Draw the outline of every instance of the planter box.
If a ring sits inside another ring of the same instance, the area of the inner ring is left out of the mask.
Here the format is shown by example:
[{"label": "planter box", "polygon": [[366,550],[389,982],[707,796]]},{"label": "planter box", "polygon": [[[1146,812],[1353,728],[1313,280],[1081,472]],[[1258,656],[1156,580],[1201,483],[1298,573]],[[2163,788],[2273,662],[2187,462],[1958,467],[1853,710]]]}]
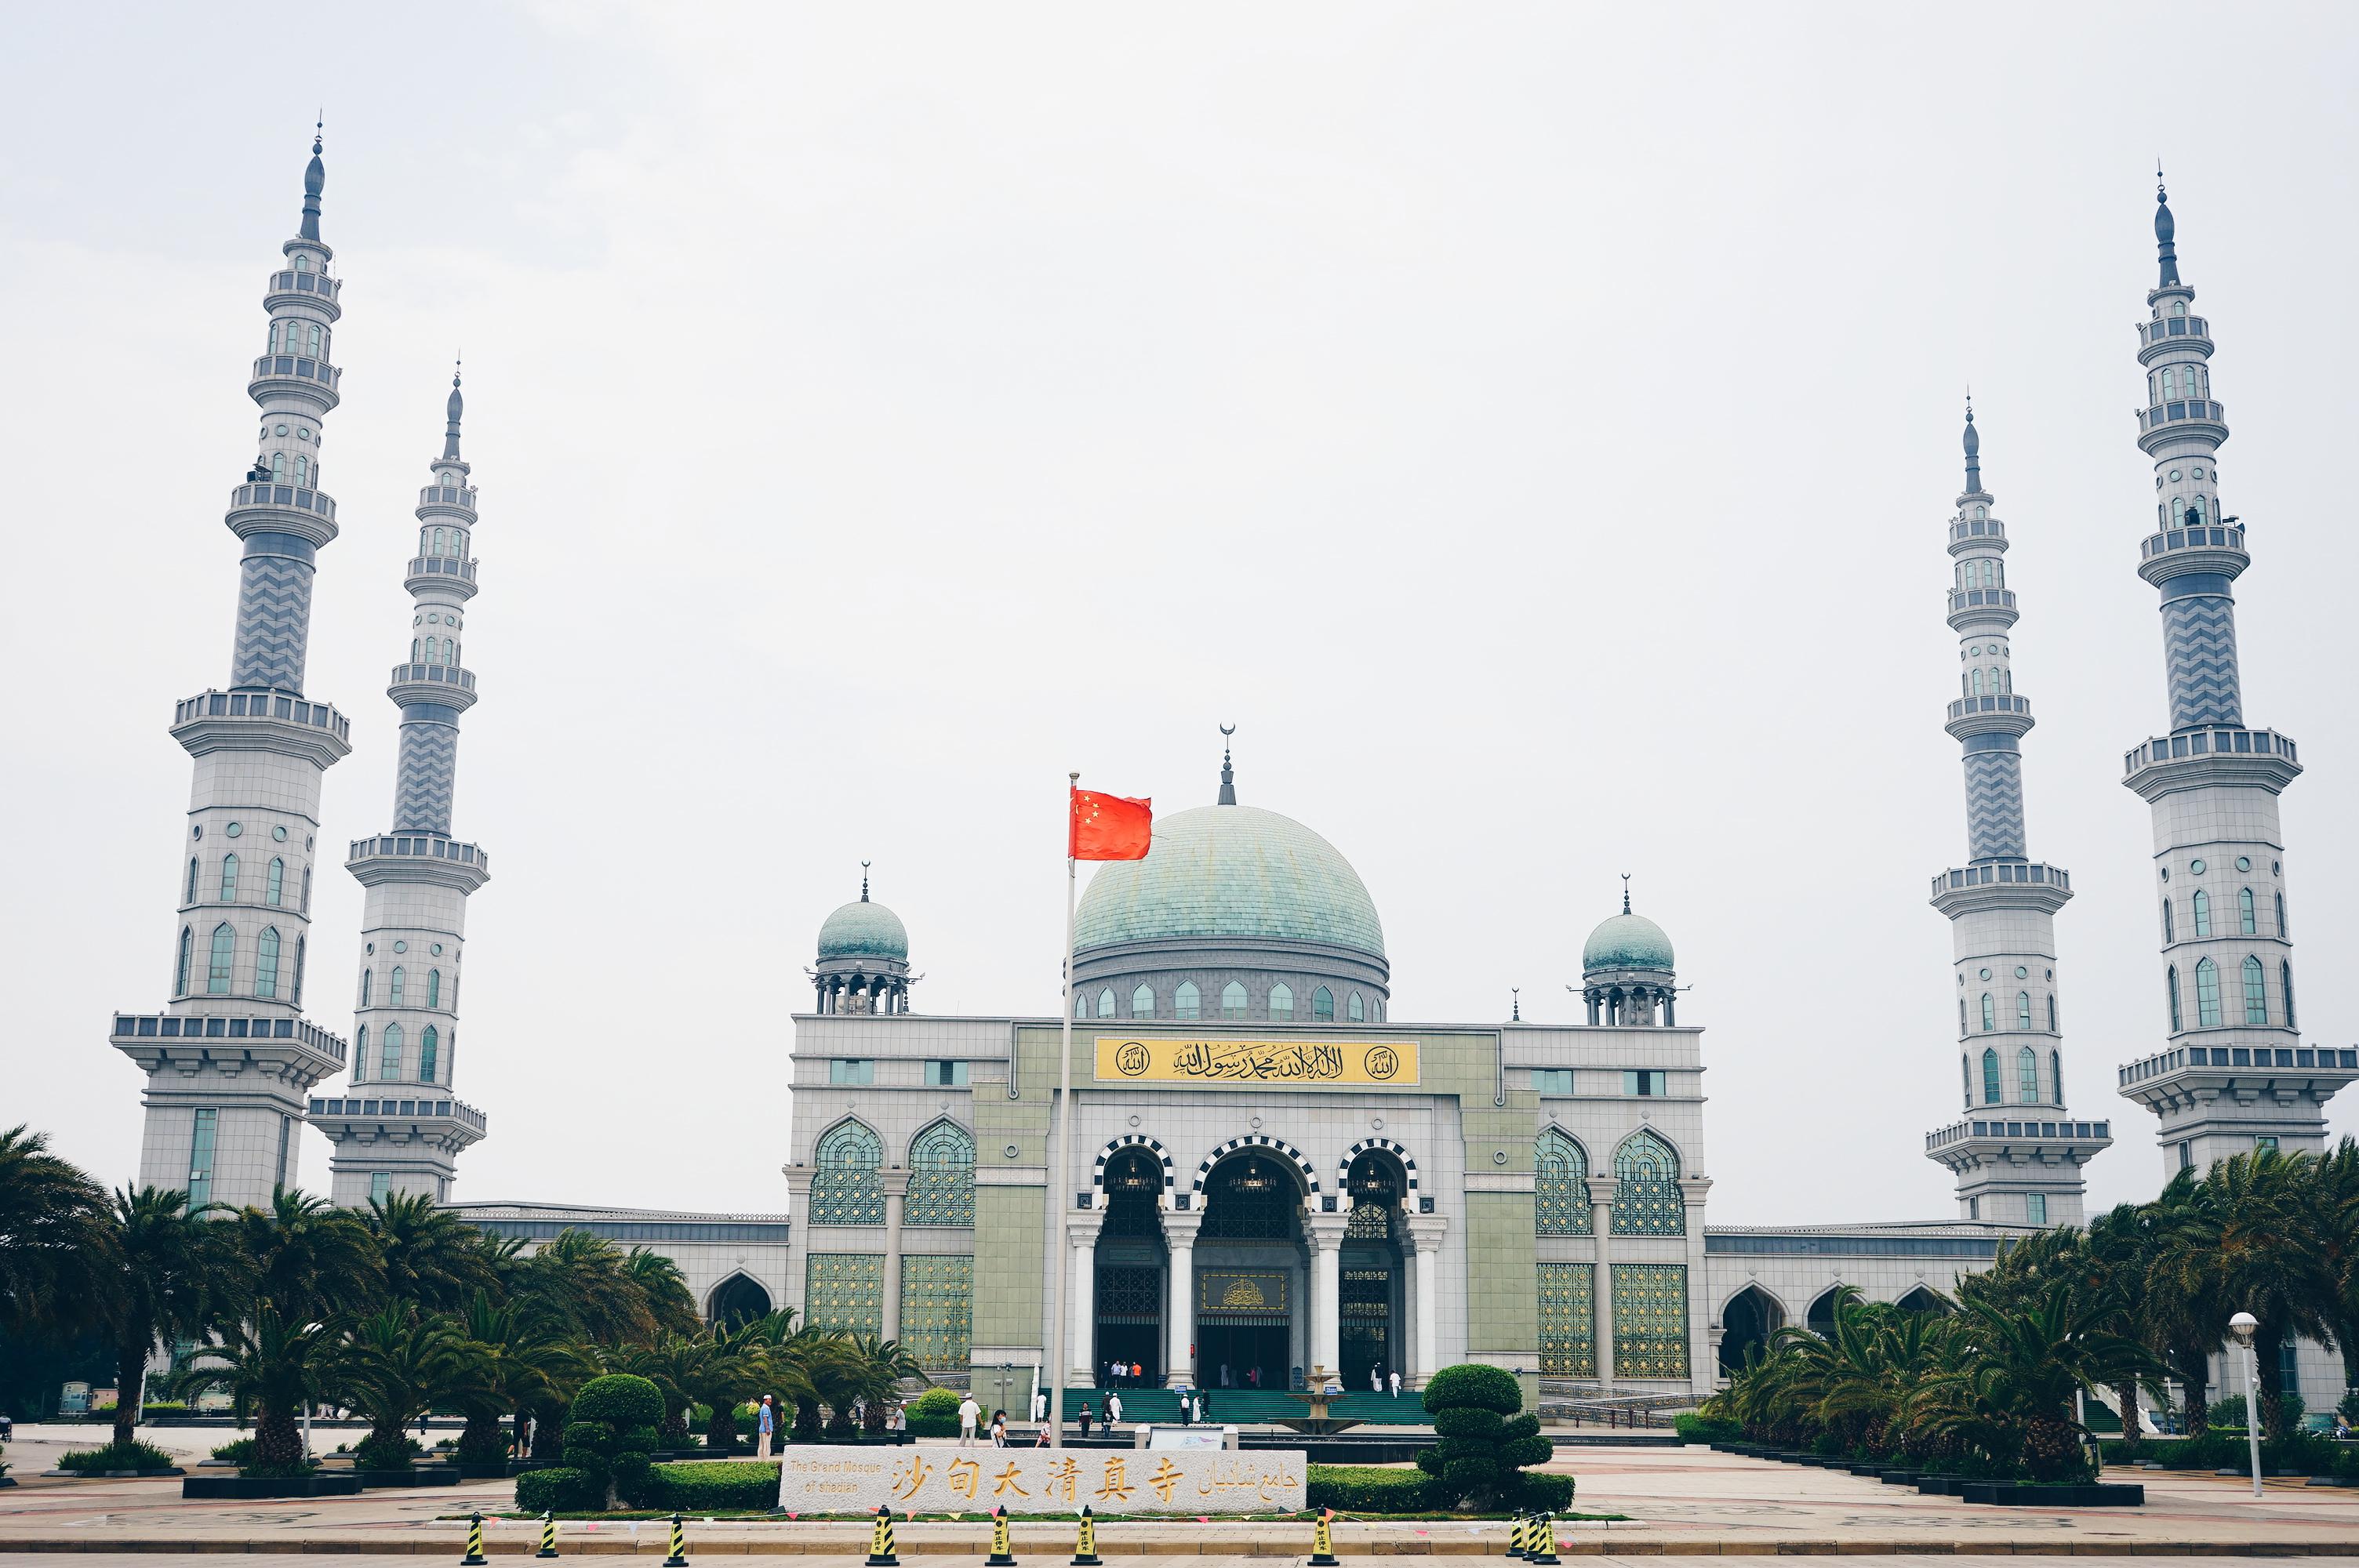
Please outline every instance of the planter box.
[{"label": "planter box", "polygon": [[1919,1476],[1917,1485],[1921,1495],[1958,1495],[1957,1488],[1962,1483],[1959,1477],[1945,1476],[1924,1475]]},{"label": "planter box", "polygon": [[1860,1462],[1852,1464],[1848,1467],[1851,1474],[1863,1476],[1881,1476],[1886,1467],[1875,1463]]},{"label": "planter box", "polygon": [[487,1463],[462,1462],[455,1466],[463,1479],[495,1479],[506,1477],[510,1473],[508,1461],[499,1460]]},{"label": "planter box", "polygon": [[2081,1508],[2145,1505],[2145,1493],[2142,1484],[2101,1484],[2051,1485],[2002,1482],[1965,1482],[1958,1494],[1964,1502],[2008,1506]]},{"label": "planter box", "polygon": [[183,1499],[238,1500],[357,1495],[362,1490],[359,1478],[355,1475],[315,1476],[282,1478],[231,1476],[189,1476],[183,1480],[182,1494]]},{"label": "planter box", "polygon": [[83,1479],[106,1479],[159,1477],[183,1475],[184,1471],[178,1467],[99,1471],[56,1469],[40,1472],[45,1476]]},{"label": "planter box", "polygon": [[1884,1485],[1917,1485],[1920,1479],[1919,1473],[1901,1470],[1886,1470],[1881,1473],[1879,1478]]},{"label": "planter box", "polygon": [[408,1471],[355,1471],[353,1476],[364,1488],[386,1488],[455,1486],[462,1476],[456,1466],[421,1465]]}]

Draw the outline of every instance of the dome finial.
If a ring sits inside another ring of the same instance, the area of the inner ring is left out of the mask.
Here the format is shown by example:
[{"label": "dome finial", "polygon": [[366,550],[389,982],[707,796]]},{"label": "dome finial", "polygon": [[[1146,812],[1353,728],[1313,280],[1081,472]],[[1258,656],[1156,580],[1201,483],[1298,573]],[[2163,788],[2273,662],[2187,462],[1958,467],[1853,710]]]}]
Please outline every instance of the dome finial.
[{"label": "dome finial", "polygon": [[2159,287],[2181,287],[2174,244],[2175,222],[2169,207],[2161,164],[2158,159],[2158,208],[2154,223],[2158,250],[2159,266]]},{"label": "dome finial", "polygon": [[1623,914],[1627,914],[1631,913],[1631,905],[1629,885],[1631,879],[1631,873],[1621,873],[1624,884],[1623,894]]},{"label": "dome finial", "polygon": [[322,108],[316,122],[312,155],[305,173],[302,214],[299,234],[301,239],[316,243],[321,241],[320,228],[321,197],[324,188],[325,175],[321,155],[324,119]]},{"label": "dome finial", "polygon": [[1221,783],[1217,804],[1226,806],[1236,806],[1238,802],[1234,783],[1234,773],[1228,738],[1234,735],[1236,727],[1231,723],[1219,726],[1224,740]]},{"label": "dome finial", "polygon": [[1975,426],[1969,384],[1966,395],[1965,426],[1962,440],[1965,460],[1966,490],[1970,492],[1980,492],[1982,486],[1979,467],[1979,436]]},{"label": "dome finial", "polygon": [[1519,987],[1511,987],[1511,997],[1513,1000],[1511,1022],[1520,1022]]},{"label": "dome finial", "polygon": [[871,863],[868,860],[864,859],[861,863],[863,872],[860,903],[869,903],[870,896],[868,873]]},{"label": "dome finial", "polygon": [[448,461],[461,461],[460,440],[463,403],[461,391],[462,359],[454,359],[454,371],[451,390],[446,402],[446,439],[441,460]]}]

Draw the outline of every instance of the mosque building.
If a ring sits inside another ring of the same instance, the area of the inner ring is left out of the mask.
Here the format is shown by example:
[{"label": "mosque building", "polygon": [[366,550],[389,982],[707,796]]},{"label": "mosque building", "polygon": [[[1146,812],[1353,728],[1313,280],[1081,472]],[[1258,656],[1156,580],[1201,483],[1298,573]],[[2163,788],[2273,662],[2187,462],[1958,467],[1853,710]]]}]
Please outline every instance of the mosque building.
[{"label": "mosque building", "polygon": [[[1682,1012],[1672,940],[1626,893],[1582,946],[1578,1022],[1400,1021],[1379,905],[1345,855],[1306,823],[1247,799],[1225,751],[1212,801],[1158,819],[1146,858],[1101,865],[1079,903],[1065,1016],[942,1016],[917,1011],[909,929],[869,886],[824,919],[787,1063],[791,1111],[778,1209],[698,1214],[546,1203],[457,1203],[475,1224],[538,1244],[571,1227],[671,1255],[716,1319],[792,1307],[809,1323],[899,1338],[936,1374],[1021,1397],[1036,1378],[1088,1389],[1116,1360],[1157,1382],[1288,1390],[1323,1370],[1353,1388],[1468,1359],[1622,1395],[1691,1399],[1786,1322],[1825,1323],[1837,1290],[1928,1305],[2027,1228],[2083,1218],[2083,1169],[2113,1135],[2066,1108],[2056,915],[2072,893],[2067,873],[2028,854],[2019,741],[2033,724],[2008,645],[2019,610],[1969,412],[1964,488],[1946,525],[1962,673],[1946,727],[1962,746],[1969,851],[1932,881],[1932,905],[1952,923],[1959,1121],[1927,1135],[1925,1152],[1956,1175],[1957,1213],[1927,1223],[1723,1227],[1708,1224],[1704,1030]],[[479,513],[454,376],[442,449],[419,500],[408,657],[391,672],[401,736],[391,828],[350,843],[345,868],[366,887],[350,1047],[303,1011],[322,772],[349,752],[350,720],[303,689],[311,581],[337,526],[319,454],[342,373],[330,355],[343,290],[320,229],[325,170],[315,138],[299,230],[266,285],[266,342],[247,386],[262,415],[258,449],[225,519],[244,551],[229,682],[177,704],[171,732],[196,761],[165,1006],[114,1015],[110,1040],[147,1076],[140,1180],[231,1206],[264,1202],[294,1174],[302,1124],[330,1141],[332,1198],[352,1206],[404,1191],[451,1200],[458,1158],[488,1127],[454,1092],[465,903],[489,878],[484,851],[452,834],[458,725],[476,689],[462,656]],[[2140,574],[2161,589],[2173,728],[2127,754],[2125,782],[2152,806],[2169,1044],[2118,1072],[2122,1094],[2155,1111],[2169,1169],[2262,1147],[2320,1148],[2325,1099],[2359,1073],[2359,1053],[2299,1043],[2277,796],[2299,771],[2292,741],[2242,719],[2228,584],[2248,563],[2244,527],[2219,514],[2216,450],[2227,433],[2208,385],[2212,337],[2178,276],[2168,206],[2158,207],[2162,276],[2138,335],[2152,393],[2138,438],[2157,464],[2157,527],[2141,546]],[[1073,1163],[1058,1166],[1060,1051],[1071,1023]],[[2305,1393],[2339,1389],[2340,1369],[2302,1353]],[[1048,1326],[1061,1281],[1071,1329],[1061,1366]]]}]

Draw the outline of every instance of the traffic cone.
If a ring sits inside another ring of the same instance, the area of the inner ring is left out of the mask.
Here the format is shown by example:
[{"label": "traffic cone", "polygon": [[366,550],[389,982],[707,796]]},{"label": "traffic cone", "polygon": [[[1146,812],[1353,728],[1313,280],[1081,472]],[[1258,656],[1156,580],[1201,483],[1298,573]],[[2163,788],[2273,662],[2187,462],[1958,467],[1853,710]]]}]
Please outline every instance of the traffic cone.
[{"label": "traffic cone", "polygon": [[1016,1561],[1012,1553],[1009,1537],[1009,1524],[1006,1509],[1003,1506],[994,1511],[992,1549],[985,1561],[985,1568],[1016,1568]]},{"label": "traffic cone", "polygon": [[466,1552],[460,1561],[468,1568],[487,1563],[482,1552],[484,1526],[483,1516],[478,1509],[471,1515]]},{"label": "traffic cone", "polygon": [[895,1537],[892,1512],[888,1505],[880,1505],[873,1526],[871,1549],[864,1568],[898,1568],[898,1560],[895,1551]]},{"label": "traffic cone", "polygon": [[1337,1560],[1333,1554],[1332,1530],[1332,1509],[1322,1508],[1314,1525],[1313,1554],[1308,1559],[1309,1568],[1338,1568]]},{"label": "traffic cone", "polygon": [[557,1527],[553,1518],[553,1510],[545,1509],[542,1523],[540,1550],[535,1554],[538,1559],[554,1559],[560,1556],[556,1548]]},{"label": "traffic cone", "polygon": [[670,1519],[670,1554],[663,1560],[662,1568],[688,1568],[689,1561],[684,1550],[684,1527],[681,1516],[676,1512]]},{"label": "traffic cone", "polygon": [[1080,1517],[1075,1553],[1070,1560],[1070,1568],[1100,1568],[1102,1562],[1095,1546],[1095,1527],[1093,1516],[1089,1505],[1085,1504]]},{"label": "traffic cone", "polygon": [[1555,1548],[1553,1513],[1542,1513],[1535,1518],[1527,1550],[1527,1563],[1541,1568],[1552,1568],[1560,1562]]},{"label": "traffic cone", "polygon": [[1511,1516],[1510,1524],[1510,1541],[1504,1556],[1512,1560],[1520,1560],[1526,1557],[1527,1529],[1525,1516]]}]

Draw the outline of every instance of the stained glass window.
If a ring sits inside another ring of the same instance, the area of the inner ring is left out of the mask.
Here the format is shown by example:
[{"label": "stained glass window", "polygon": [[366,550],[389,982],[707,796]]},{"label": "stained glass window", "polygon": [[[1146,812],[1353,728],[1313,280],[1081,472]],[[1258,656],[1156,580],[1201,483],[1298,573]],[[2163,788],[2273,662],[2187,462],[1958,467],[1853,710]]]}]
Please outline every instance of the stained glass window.
[{"label": "stained glass window", "polygon": [[1538,1263],[1538,1368],[1543,1377],[1594,1379],[1597,1375],[1593,1303],[1593,1263]]},{"label": "stained glass window", "polygon": [[882,1254],[811,1253],[807,1259],[805,1324],[816,1330],[840,1330],[872,1336],[882,1336],[882,1274],[884,1260]]},{"label": "stained glass window", "polygon": [[1536,1142],[1535,1159],[1536,1232],[1540,1235],[1584,1235],[1593,1233],[1593,1208],[1587,1184],[1589,1172],[1586,1155],[1579,1144],[1561,1130],[1552,1127],[1543,1130]]},{"label": "stained glass window", "polygon": [[810,1193],[808,1222],[812,1225],[881,1226],[885,1218],[884,1196],[879,1173],[883,1153],[877,1135],[858,1122],[846,1121],[821,1136],[815,1152],[816,1170]]},{"label": "stained glass window", "polygon": [[968,1368],[972,1313],[973,1258],[962,1256],[905,1254],[901,1260],[902,1280],[899,1340],[928,1371],[963,1370]]},{"label": "stained glass window", "polygon": [[1686,1266],[1678,1264],[1612,1264],[1612,1299],[1614,1320],[1614,1368],[1617,1378],[1687,1379],[1690,1376]]},{"label": "stained glass window", "polygon": [[1678,1161],[1669,1147],[1650,1132],[1643,1130],[1625,1141],[1615,1154],[1616,1192],[1612,1209],[1612,1232],[1617,1235],[1685,1235],[1685,1206],[1678,1184]]},{"label": "stained glass window", "polygon": [[911,1175],[905,1200],[904,1223],[910,1226],[972,1227],[974,1222],[974,1146],[971,1136],[954,1123],[940,1120],[919,1134],[910,1146],[909,1158]]}]

